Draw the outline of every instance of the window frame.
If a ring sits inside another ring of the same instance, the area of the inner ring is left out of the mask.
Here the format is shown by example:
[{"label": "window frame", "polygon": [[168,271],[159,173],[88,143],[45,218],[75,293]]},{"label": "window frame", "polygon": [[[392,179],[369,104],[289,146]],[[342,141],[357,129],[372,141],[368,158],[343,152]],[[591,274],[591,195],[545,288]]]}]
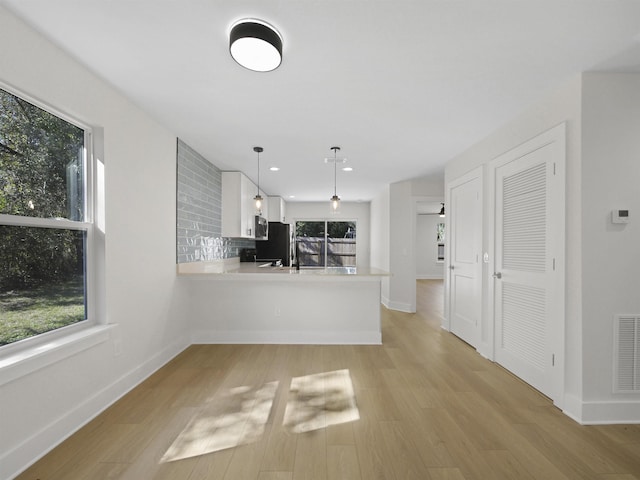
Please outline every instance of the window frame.
[{"label": "window frame", "polygon": [[[308,269],[312,269],[341,268],[339,267],[332,267],[328,265],[328,239],[332,237],[328,237],[328,224],[333,222],[344,223],[354,223],[356,227],[356,233],[357,231],[357,219],[342,218],[338,219],[334,218],[295,218],[292,225],[294,233],[294,237],[297,243],[297,222],[324,222],[324,253],[323,251],[324,262],[323,266],[300,266]],[[356,249],[355,262],[357,266],[357,237],[356,240]]]},{"label": "window frame", "polygon": [[96,193],[98,188],[96,176],[96,156],[94,150],[94,141],[93,129],[89,126],[47,103],[40,100],[12,86],[0,81],[0,88],[69,123],[83,130],[84,136],[83,160],[84,164],[84,221],[77,221],[61,218],[30,217],[6,214],[0,214],[0,225],[84,231],[86,236],[84,256],[85,268],[85,319],[72,324],[29,337],[0,347],[0,369],[4,368],[7,359],[20,355],[20,359],[29,358],[21,354],[30,352],[36,356],[43,347],[63,343],[71,337],[81,335],[83,331],[90,329],[99,325],[96,294],[96,228],[95,224],[96,212]]},{"label": "window frame", "polygon": [[[443,264],[445,259],[445,242],[446,226],[446,222],[440,220],[436,225],[436,263]],[[443,225],[442,232],[442,238],[440,238],[440,225]],[[439,254],[442,252],[442,255]]]}]

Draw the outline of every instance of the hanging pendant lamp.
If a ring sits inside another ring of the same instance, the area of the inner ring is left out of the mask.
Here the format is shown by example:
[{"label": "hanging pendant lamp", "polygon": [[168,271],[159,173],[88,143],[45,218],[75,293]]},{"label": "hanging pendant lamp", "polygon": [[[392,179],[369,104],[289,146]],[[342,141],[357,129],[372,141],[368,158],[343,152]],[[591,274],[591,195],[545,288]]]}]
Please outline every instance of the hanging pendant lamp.
[{"label": "hanging pendant lamp", "polygon": [[444,203],[441,203],[442,206],[440,210],[439,215],[442,219],[443,218],[445,217],[445,207]]},{"label": "hanging pendant lamp", "polygon": [[333,161],[334,165],[334,194],[331,198],[331,213],[339,213],[340,199],[337,195],[337,152],[341,148],[337,146],[331,147],[334,152],[334,157]]},{"label": "hanging pendant lamp", "polygon": [[236,62],[242,66],[250,70],[260,72],[267,72],[276,69],[280,64],[282,60],[282,38],[276,29],[269,24],[261,20],[255,19],[244,19],[235,23],[232,27],[229,35],[230,39],[229,47],[231,55]]},{"label": "hanging pendant lamp", "polygon": [[257,189],[257,193],[254,199],[256,211],[261,215],[262,205],[263,199],[260,194],[260,153],[263,152],[263,148],[258,146],[253,148],[253,151],[257,153],[258,159],[258,166]]}]

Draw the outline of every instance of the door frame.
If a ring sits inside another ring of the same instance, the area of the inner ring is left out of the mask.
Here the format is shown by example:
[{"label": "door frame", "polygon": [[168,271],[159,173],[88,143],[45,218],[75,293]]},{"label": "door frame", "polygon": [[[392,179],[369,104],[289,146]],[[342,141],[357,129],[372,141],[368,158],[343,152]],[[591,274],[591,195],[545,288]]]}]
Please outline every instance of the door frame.
[{"label": "door frame", "polygon": [[554,284],[550,287],[555,293],[551,309],[560,320],[550,334],[553,350],[555,354],[555,368],[551,397],[555,405],[562,409],[564,402],[565,365],[565,331],[566,319],[565,296],[565,233],[566,161],[566,121],[522,143],[516,147],[496,157],[488,163],[487,189],[490,194],[487,199],[487,244],[491,249],[489,267],[486,271],[487,297],[487,340],[488,344],[487,353],[490,359],[495,362],[496,354],[495,281],[492,274],[496,271],[496,173],[498,168],[543,147],[556,143],[558,147],[555,164],[556,187],[552,192],[549,220],[556,235],[551,239],[549,256],[555,259],[555,269]]}]

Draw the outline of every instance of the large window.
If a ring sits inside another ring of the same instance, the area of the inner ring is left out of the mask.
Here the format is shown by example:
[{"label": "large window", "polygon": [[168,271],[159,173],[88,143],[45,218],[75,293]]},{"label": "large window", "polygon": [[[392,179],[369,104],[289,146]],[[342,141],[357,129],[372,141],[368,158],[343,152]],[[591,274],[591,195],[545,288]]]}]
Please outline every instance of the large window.
[{"label": "large window", "polygon": [[301,267],[327,267],[356,266],[356,222],[352,221],[296,221],[296,239],[298,260]]},{"label": "large window", "polygon": [[0,88],[0,347],[80,322],[87,318],[87,253],[92,226],[89,205],[89,187],[86,155],[89,131]]}]

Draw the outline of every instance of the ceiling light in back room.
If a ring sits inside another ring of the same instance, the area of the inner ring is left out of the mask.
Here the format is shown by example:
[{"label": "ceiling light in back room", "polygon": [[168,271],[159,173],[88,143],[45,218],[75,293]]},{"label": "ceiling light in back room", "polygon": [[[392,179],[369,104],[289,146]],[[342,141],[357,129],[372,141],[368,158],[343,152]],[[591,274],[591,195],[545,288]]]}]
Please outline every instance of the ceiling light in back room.
[{"label": "ceiling light in back room", "polygon": [[266,72],[274,70],[281,64],[282,58],[282,37],[275,28],[266,22],[256,19],[243,19],[235,23],[232,27],[229,35],[230,39],[229,47],[231,55],[237,63],[246,68],[253,71]]}]

